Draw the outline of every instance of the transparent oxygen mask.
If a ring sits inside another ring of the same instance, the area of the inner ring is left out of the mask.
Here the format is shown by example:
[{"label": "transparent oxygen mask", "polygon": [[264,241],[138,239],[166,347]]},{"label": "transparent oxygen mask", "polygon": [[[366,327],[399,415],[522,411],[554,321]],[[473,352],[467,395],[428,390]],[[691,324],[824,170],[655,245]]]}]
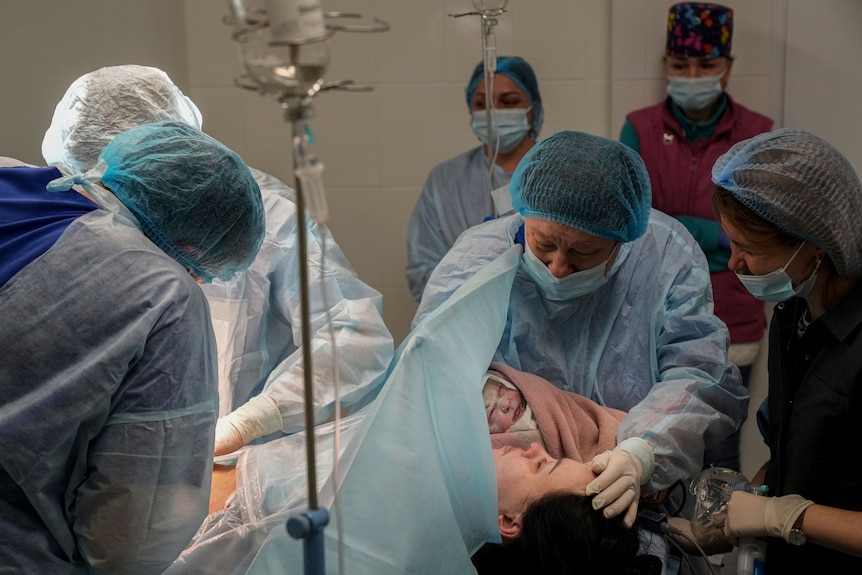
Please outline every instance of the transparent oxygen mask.
[{"label": "transparent oxygen mask", "polygon": [[[758,495],[767,495],[768,486],[752,484],[742,473],[728,468],[712,467],[702,471],[691,483],[690,492],[695,498],[695,508],[691,518],[691,525],[694,535],[699,538],[709,538],[709,533],[722,533],[726,515],[725,510],[733,491],[744,491]],[[765,546],[753,538],[741,538],[738,544],[737,565],[737,575],[759,575],[764,572]]]},{"label": "transparent oxygen mask", "polygon": [[723,513],[733,491],[742,490],[751,491],[752,486],[749,481],[742,473],[728,468],[718,467],[711,467],[702,471],[691,483],[690,492],[695,498],[695,507],[691,520],[693,528],[705,528],[713,524],[723,524],[724,515]]}]

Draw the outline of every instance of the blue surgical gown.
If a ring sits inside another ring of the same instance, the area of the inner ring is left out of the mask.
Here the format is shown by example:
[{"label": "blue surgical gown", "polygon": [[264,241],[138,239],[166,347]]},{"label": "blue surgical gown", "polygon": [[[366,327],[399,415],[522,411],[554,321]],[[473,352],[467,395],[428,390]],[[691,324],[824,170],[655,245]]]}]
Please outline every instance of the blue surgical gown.
[{"label": "blue surgical gown", "polygon": [[479,146],[446,161],[433,168],[427,178],[409,221],[407,238],[408,260],[406,274],[411,295],[416,302],[420,301],[424,287],[434,268],[451,247],[462,232],[494,215],[494,207],[490,193],[494,189],[509,183],[511,176],[498,165],[494,166],[493,183],[489,183],[488,160],[483,147]]},{"label": "blue surgical gown", "polygon": [[[714,314],[708,266],[701,250],[681,223],[653,209],[645,235],[622,246],[605,285],[589,295],[560,303],[544,299],[522,265],[513,282],[506,327],[493,359],[548,379],[560,388],[581,394],[601,404],[629,412],[618,430],[618,441],[634,436],[644,437],[656,456],[656,468],[649,486],[664,490],[678,480],[693,477],[702,467],[704,444],[711,445],[727,436],[745,420],[749,396],[735,367],[727,360],[728,329]],[[512,245],[516,233],[525,221],[518,213],[482,224],[466,232],[437,267],[431,277],[414,320],[414,325],[448,298],[460,284]]]},{"label": "blue surgical gown", "polygon": [[[286,434],[298,431],[304,424],[303,369],[301,343],[301,312],[295,192],[271,175],[251,169],[260,187],[266,214],[266,234],[258,255],[248,269],[226,282],[216,281],[203,287],[210,305],[219,348],[219,374],[220,415],[225,416],[257,394],[269,395],[279,407]],[[335,399],[334,378],[335,361],[339,370],[342,405],[351,405],[373,393],[382,382],[394,352],[393,339],[383,320],[381,294],[361,281],[329,232],[307,219],[307,233],[312,363],[315,376],[316,420],[323,421],[333,415]]]},{"label": "blue surgical gown", "polygon": [[[128,219],[95,207],[71,221],[53,243],[0,286],[0,484],[0,572],[59,574],[86,573],[160,573],[184,548],[207,513],[217,404],[215,346],[205,297],[189,273],[146,238]],[[7,247],[18,230],[39,236],[39,222],[51,219],[47,211],[23,225],[6,217],[10,213],[7,171],[31,168],[0,168],[0,224]],[[29,193],[44,200],[77,192],[45,192],[44,183],[61,175],[55,168],[41,168],[48,176]]]}]

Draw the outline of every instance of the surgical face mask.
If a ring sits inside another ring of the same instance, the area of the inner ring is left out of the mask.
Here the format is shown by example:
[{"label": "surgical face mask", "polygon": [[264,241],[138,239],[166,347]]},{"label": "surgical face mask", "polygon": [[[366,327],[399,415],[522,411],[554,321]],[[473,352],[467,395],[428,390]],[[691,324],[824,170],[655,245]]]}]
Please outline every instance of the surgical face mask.
[{"label": "surgical face mask", "polygon": [[527,272],[539,287],[546,298],[555,301],[563,301],[573,299],[593,292],[607,282],[606,270],[609,261],[616,251],[612,251],[611,255],[603,262],[595,267],[573,273],[561,278],[555,277],[546,264],[537,257],[531,249],[528,242],[524,242],[525,250],[522,258]]},{"label": "surgical face mask", "polygon": [[716,76],[692,77],[682,77],[668,76],[667,93],[676,104],[684,110],[694,112],[703,110],[716,101],[723,92],[721,81],[723,73]]},{"label": "surgical face mask", "polygon": [[782,302],[796,296],[804,298],[810,293],[815,283],[819,266],[819,261],[811,275],[794,290],[791,279],[785,271],[806,242],[802,242],[784,266],[774,271],[764,275],[744,275],[737,272],[737,276],[749,292],[757,298],[769,302]]},{"label": "surgical face mask", "polygon": [[487,118],[485,109],[472,111],[471,129],[479,140],[502,153],[508,153],[515,149],[528,134],[530,129],[527,114],[531,109],[515,108],[509,109],[493,109],[492,116],[494,123],[494,142],[488,142]]}]

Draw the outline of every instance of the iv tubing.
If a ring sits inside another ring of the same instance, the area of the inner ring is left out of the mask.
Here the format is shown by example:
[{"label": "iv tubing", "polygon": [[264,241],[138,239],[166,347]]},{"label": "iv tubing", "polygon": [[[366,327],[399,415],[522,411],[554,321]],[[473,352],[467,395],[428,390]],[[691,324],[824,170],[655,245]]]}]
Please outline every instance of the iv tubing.
[{"label": "iv tubing", "polygon": [[489,191],[494,190],[493,172],[499,148],[499,136],[495,128],[494,115],[494,107],[493,80],[496,67],[496,38],[493,31],[493,27],[497,23],[496,18],[482,14],[482,42],[485,88],[485,106],[487,141],[485,146],[489,164],[488,169]]}]

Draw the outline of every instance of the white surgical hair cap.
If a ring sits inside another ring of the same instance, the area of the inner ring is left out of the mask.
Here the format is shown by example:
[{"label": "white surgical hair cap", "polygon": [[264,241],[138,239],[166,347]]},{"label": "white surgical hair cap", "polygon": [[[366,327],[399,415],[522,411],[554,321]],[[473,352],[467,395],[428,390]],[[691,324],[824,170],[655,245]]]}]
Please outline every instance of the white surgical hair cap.
[{"label": "white surgical hair cap", "polygon": [[138,65],[121,65],[101,68],[80,77],[72,83],[56,107],[51,124],[43,138],[42,153],[47,164],[65,163],[76,171],[82,172],[95,166],[101,152],[116,135],[141,125],[163,121],[179,121],[198,129],[202,128],[202,117],[198,108],[171,80],[165,72],[157,68]]},{"label": "white surgical hair cap", "polygon": [[763,219],[788,234],[809,241],[824,250],[831,259],[839,276],[862,276],[862,183],[848,160],[830,143],[804,130],[781,129],[764,133],[736,144],[717,160],[712,169],[712,179],[715,184],[731,192],[737,199]]}]

